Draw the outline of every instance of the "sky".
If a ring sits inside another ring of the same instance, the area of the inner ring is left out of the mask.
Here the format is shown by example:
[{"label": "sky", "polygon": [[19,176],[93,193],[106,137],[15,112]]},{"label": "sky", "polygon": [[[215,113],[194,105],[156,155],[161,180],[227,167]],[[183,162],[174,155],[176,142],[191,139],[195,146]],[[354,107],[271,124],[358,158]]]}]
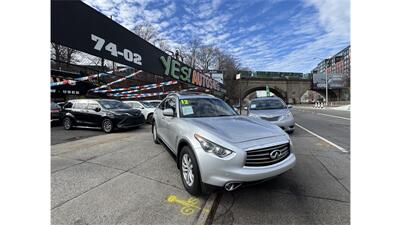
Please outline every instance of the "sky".
[{"label": "sky", "polygon": [[129,29],[142,22],[150,22],[174,50],[174,46],[184,45],[195,38],[200,39],[204,45],[215,45],[239,59],[241,66],[260,71],[280,71],[309,73],[324,58],[331,56],[346,47],[350,44],[350,0],[189,0],[185,1],[181,0],[84,0],[84,2]]}]

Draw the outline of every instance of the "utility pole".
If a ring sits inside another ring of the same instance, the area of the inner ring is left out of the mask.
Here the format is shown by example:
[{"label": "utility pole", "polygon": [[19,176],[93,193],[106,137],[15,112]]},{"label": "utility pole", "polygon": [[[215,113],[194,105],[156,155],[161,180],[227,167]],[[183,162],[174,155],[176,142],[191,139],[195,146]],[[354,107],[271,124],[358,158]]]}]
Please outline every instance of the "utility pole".
[{"label": "utility pole", "polygon": [[325,74],[326,88],[326,100],[325,98],[326,102],[326,106],[328,106],[328,77],[327,68],[327,64],[325,64]]}]

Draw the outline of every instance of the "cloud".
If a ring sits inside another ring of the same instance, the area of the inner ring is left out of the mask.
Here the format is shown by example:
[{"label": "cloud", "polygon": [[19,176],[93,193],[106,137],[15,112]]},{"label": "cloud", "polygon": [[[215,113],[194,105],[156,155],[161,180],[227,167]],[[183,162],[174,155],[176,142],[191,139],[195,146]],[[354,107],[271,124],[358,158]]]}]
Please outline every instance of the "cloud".
[{"label": "cloud", "polygon": [[190,0],[186,1],[164,0],[83,0],[88,4],[127,28],[132,29],[135,25],[144,21],[150,22],[159,31],[161,36],[168,42],[172,50],[186,44],[194,38],[199,38],[205,45],[215,45],[232,54],[239,59],[242,65],[257,70],[308,72],[316,66],[319,61],[314,58],[325,58],[337,52],[350,43],[350,5],[349,0],[293,0],[289,1],[275,0],[254,0],[250,1],[232,0]]}]

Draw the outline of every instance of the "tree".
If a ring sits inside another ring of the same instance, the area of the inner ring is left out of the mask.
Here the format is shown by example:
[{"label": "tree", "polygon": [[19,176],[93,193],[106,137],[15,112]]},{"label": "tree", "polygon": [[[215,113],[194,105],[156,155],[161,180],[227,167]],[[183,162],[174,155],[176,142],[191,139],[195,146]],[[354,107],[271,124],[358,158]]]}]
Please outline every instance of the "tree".
[{"label": "tree", "polygon": [[151,23],[147,22],[143,22],[138,24],[131,30],[136,34],[145,40],[158,47],[162,50],[165,51],[170,48],[169,47],[169,46],[165,40],[161,37],[160,36],[158,31]]},{"label": "tree", "polygon": [[77,50],[57,44],[53,43],[51,43],[51,53],[53,60],[54,58],[57,63],[61,62],[65,62],[68,66],[70,63],[74,63],[76,60],[76,56]]},{"label": "tree", "polygon": [[202,71],[207,72],[209,71],[211,67],[216,67],[216,64],[217,54],[219,51],[219,49],[218,48],[211,45],[209,46],[201,46],[199,49],[198,55],[197,60],[198,58],[198,63],[199,67]]},{"label": "tree", "polygon": [[200,46],[201,46],[201,42],[200,39],[196,38],[189,41],[189,42],[185,47],[184,45],[180,52],[183,57],[184,63],[188,64],[189,65],[193,68],[196,68],[197,59]]},{"label": "tree", "polygon": [[220,50],[219,49],[216,53],[216,61],[217,69],[223,71],[224,77],[224,85],[227,91],[227,96],[230,100],[235,99],[239,98],[238,93],[235,93],[236,84],[235,79],[236,79],[236,75],[239,71],[240,69],[240,65],[239,60],[232,55],[228,53],[226,53]]}]

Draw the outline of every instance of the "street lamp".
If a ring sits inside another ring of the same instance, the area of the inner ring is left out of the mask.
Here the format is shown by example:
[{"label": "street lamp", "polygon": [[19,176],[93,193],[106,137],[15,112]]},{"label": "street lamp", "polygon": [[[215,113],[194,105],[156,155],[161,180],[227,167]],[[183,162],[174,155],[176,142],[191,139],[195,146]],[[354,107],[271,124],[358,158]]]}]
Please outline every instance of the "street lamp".
[{"label": "street lamp", "polygon": [[241,89],[241,85],[240,78],[241,80],[241,75],[242,74],[238,73],[235,78],[237,79],[235,80],[239,80],[239,90],[240,88],[239,93],[239,112],[241,116],[242,103],[241,100],[242,95],[241,97],[242,94],[241,91],[242,93]]},{"label": "street lamp", "polygon": [[324,67],[325,72],[324,70],[325,76],[326,91],[325,95],[326,94],[325,96],[326,106],[328,106],[328,81],[327,66],[326,61],[327,59],[318,58],[312,58],[315,59],[323,60],[324,61],[325,69]]}]

